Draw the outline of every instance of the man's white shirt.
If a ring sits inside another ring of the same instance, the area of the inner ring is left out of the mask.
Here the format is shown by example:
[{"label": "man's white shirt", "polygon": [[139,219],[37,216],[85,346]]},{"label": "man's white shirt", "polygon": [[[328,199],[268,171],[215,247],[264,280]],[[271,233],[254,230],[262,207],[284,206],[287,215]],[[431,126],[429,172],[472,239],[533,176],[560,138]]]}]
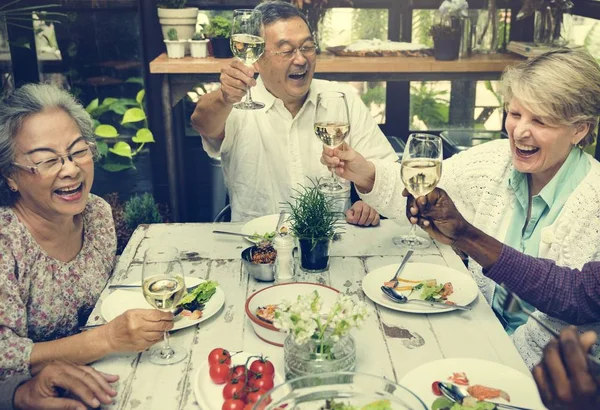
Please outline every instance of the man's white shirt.
[{"label": "man's white shirt", "polygon": [[294,119],[279,98],[275,98],[266,88],[259,76],[256,86],[252,88],[253,100],[265,103],[265,108],[258,110],[243,110],[233,109],[225,124],[225,136],[220,145],[213,140],[203,138],[203,147],[210,157],[221,157],[225,181],[230,197],[233,221],[245,221],[264,215],[278,213],[281,207],[295,195],[294,189],[300,189],[300,185],[310,186],[310,179],[328,177],[331,173],[320,161],[323,144],[314,133],[314,120],[317,94],[326,91],[340,91],[346,94],[350,115],[350,132],[346,142],[367,159],[380,159],[396,161],[397,157],[391,145],[376,123],[355,90],[349,86],[313,78],[307,99]]}]

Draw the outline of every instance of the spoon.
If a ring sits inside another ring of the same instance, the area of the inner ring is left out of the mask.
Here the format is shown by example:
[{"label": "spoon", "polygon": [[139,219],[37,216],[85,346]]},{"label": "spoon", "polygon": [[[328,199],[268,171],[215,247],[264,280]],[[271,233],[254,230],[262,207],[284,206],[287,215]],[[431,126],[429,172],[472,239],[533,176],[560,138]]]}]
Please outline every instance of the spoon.
[{"label": "spoon", "polygon": [[393,289],[385,286],[381,286],[382,292],[391,300],[395,302],[400,304],[411,303],[417,303],[426,305],[438,308],[443,308],[447,309],[454,308],[459,310],[468,311],[472,310],[470,306],[455,305],[451,305],[439,302],[435,302],[418,299],[409,299],[405,296],[397,292]]},{"label": "spoon", "polygon": [[392,279],[391,278],[389,282],[395,283],[393,284],[395,288],[398,284],[398,278],[400,274],[403,270],[408,260],[412,255],[414,250],[410,249],[409,249],[405,255],[395,274]]},{"label": "spoon", "polygon": [[[461,404],[465,398],[470,396],[466,390],[454,384],[441,382],[437,382],[439,389],[444,396],[450,400],[457,403]],[[531,409],[502,403],[493,402],[497,409],[529,410]]]}]

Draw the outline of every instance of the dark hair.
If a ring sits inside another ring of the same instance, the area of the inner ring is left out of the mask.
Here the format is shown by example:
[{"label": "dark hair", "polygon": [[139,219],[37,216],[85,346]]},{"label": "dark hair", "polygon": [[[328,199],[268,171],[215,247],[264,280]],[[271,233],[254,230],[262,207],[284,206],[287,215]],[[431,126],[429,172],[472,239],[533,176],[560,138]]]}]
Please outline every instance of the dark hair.
[{"label": "dark hair", "polygon": [[265,1],[254,8],[262,13],[262,22],[264,26],[267,26],[281,20],[286,20],[297,17],[301,18],[305,22],[312,34],[312,30],[305,15],[301,11],[291,4],[283,1]]}]

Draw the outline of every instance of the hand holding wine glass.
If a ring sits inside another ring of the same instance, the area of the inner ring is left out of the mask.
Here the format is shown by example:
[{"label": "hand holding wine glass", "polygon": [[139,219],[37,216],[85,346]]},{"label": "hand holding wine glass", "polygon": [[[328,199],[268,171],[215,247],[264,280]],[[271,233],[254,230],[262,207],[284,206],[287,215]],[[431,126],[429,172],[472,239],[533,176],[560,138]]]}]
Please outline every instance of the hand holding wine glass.
[{"label": "hand holding wine glass", "polygon": [[[401,163],[401,178],[408,192],[415,198],[426,195],[435,189],[441,177],[443,154],[442,140],[438,136],[427,134],[411,134],[408,139],[403,155]],[[422,249],[430,246],[431,242],[427,239],[421,238],[416,235],[416,225],[411,225],[409,234],[405,236],[394,238],[394,243],[398,245],[405,245],[413,248]]]},{"label": "hand holding wine glass", "polygon": [[[349,113],[347,101],[344,92],[320,92],[317,97],[314,126],[316,135],[327,147],[334,148],[339,146],[344,142],[350,131]],[[329,193],[337,193],[345,190],[346,188],[340,184],[333,169],[331,171],[331,179],[320,184],[319,188],[322,192]]]},{"label": "hand holding wine glass", "polygon": [[[234,10],[230,45],[233,54],[243,62],[247,66],[251,66],[264,54],[265,42],[262,36],[262,14],[259,10],[245,9]],[[245,101],[234,104],[234,108],[247,110],[264,108],[265,104],[258,102],[252,101],[251,90],[252,89],[248,88]]]},{"label": "hand holding wine glass", "polygon": [[[175,308],[186,292],[183,269],[177,249],[172,247],[150,247],[145,254],[142,275],[142,291],[147,302],[156,309],[167,312]],[[150,361],[155,364],[165,365],[176,363],[184,359],[187,355],[186,351],[172,348],[169,344],[168,332],[164,331],[164,344],[161,348],[151,351]]]}]

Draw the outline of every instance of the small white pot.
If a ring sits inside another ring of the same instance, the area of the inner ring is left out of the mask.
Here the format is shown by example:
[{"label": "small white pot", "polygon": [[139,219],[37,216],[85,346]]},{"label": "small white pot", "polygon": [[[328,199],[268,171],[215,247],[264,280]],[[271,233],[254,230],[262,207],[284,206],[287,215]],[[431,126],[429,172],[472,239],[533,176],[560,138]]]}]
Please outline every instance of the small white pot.
[{"label": "small white pot", "polygon": [[174,40],[176,41],[168,40],[164,40],[167,48],[167,52],[168,58],[178,59],[185,57],[185,46],[187,42],[186,40]]},{"label": "small white pot", "polygon": [[192,39],[188,40],[188,41],[190,45],[190,49],[191,55],[194,58],[206,58],[208,55],[208,41],[207,39],[203,40],[190,40]]}]

